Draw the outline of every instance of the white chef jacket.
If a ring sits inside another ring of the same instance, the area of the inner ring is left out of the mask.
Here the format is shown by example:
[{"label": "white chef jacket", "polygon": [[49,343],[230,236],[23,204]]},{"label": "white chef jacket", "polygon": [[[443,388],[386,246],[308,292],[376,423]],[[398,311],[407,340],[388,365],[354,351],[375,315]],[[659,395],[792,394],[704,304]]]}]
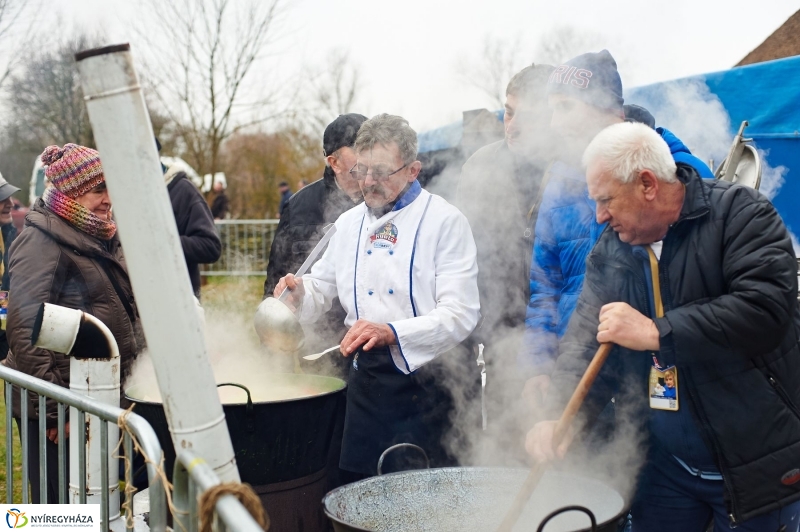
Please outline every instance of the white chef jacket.
[{"label": "white chef jacket", "polygon": [[364,203],[342,214],[335,223],[337,230],[321,258],[303,278],[305,294],[298,316],[302,324],[312,323],[329,310],[333,299],[337,296],[347,313],[344,324],[349,328],[359,319],[388,324],[395,333],[397,345],[389,346],[394,364],[402,373],[409,374],[466,339],[478,323],[480,307],[477,280],[476,246],[467,220],[462,213],[443,199],[424,190],[415,182],[390,212],[376,219]]}]

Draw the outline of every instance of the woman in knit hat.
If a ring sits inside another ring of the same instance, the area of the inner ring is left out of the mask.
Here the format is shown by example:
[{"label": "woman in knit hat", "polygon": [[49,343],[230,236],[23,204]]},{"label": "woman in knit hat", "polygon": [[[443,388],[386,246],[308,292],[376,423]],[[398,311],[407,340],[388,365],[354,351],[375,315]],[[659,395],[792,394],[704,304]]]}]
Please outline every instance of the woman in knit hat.
[{"label": "woman in knit hat", "polygon": [[[67,143],[63,148],[49,146],[41,156],[49,186],[26,217],[26,227],[10,249],[9,273],[10,277],[8,323],[9,353],[5,365],[33,376],[64,387],[69,387],[69,357],[31,346],[32,329],[40,305],[44,302],[81,310],[97,317],[109,327],[119,347],[123,381],[127,375],[134,357],[144,344],[130,282],[112,214],[111,205],[98,152],[90,148]],[[13,412],[18,424],[28,422],[29,477],[34,503],[45,502],[39,500],[38,417],[45,414],[47,420],[47,438],[48,502],[58,502],[57,445],[57,410],[55,402],[47,401],[47,412],[39,412],[35,394],[29,396],[28,420],[21,420],[19,394],[14,394]]]}]

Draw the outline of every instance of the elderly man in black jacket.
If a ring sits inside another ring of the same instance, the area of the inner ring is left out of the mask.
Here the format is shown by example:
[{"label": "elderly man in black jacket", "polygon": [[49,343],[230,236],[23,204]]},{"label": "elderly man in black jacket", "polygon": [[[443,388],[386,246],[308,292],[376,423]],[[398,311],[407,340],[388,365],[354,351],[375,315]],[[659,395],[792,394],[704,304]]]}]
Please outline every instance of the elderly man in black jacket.
[{"label": "elderly man in black jacket", "polygon": [[[342,114],[326,127],[323,137],[323,153],[326,163],[323,178],[303,188],[293,195],[284,208],[271,248],[264,288],[264,297],[271,296],[279,280],[286,275],[297,270],[323,235],[323,228],[335,221],[341,214],[359,204],[363,199],[359,185],[349,172],[357,162],[353,147],[359,128],[368,118],[359,114]],[[312,335],[307,336],[306,345],[311,351],[324,349],[341,341],[347,330],[343,325],[345,313],[337,299],[324,319],[320,321]],[[342,362],[342,357],[327,357],[316,363],[316,369],[322,369],[321,365]],[[339,373],[346,374],[346,369],[342,366]]]},{"label": "elderly man in black jacket", "polygon": [[[755,190],[725,182],[703,182],[691,167],[674,164],[667,146],[652,129],[640,124],[623,123],[608,127],[591,142],[584,155],[590,196],[597,202],[597,222],[609,224],[587,259],[586,277],[577,307],[562,342],[547,401],[550,420],[561,412],[600,342],[617,344],[583,406],[588,423],[613,396],[619,409],[630,412],[650,444],[632,507],[634,531],[704,531],[712,520],[717,531],[733,526],[746,531],[798,530],[800,489],[800,358],[796,262],[788,231],[771,203]],[[574,431],[553,449],[554,421],[541,421],[529,432],[526,447],[538,462],[565,456]]]}]

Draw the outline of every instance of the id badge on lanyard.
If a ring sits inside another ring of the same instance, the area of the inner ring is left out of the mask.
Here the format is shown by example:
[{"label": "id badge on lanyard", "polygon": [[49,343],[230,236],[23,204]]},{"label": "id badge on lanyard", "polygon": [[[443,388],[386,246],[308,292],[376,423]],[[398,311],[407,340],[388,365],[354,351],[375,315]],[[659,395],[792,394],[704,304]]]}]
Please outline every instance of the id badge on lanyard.
[{"label": "id badge on lanyard", "polygon": [[[648,386],[649,404],[652,409],[675,411],[679,410],[678,387],[678,369],[674,366],[662,367],[655,353],[652,356],[653,362],[650,371]],[[658,273],[658,261],[652,249],[648,245],[647,249],[650,260],[653,296],[656,317],[664,317],[664,312],[660,289],[660,283]]]}]

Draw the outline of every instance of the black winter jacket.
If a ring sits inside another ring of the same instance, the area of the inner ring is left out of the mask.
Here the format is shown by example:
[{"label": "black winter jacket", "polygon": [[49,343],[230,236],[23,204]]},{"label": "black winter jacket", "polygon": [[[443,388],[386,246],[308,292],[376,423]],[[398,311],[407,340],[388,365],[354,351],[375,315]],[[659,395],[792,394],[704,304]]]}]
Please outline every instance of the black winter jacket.
[{"label": "black winter jacket", "polygon": [[[688,408],[724,479],[724,495],[729,514],[737,523],[779,508],[800,497],[800,358],[796,263],[790,237],[777,211],[765,197],[749,188],[722,182],[704,182],[688,166],[678,165],[678,176],[687,186],[681,216],[664,237],[659,273],[665,316],[655,320],[661,336],[660,364],[678,366],[682,408]],[[620,241],[614,230],[606,229],[588,258],[584,286],[561,347],[548,398],[552,417],[560,413],[598,346],[595,338],[600,307],[609,302],[623,301],[649,316],[649,297],[642,259],[633,255],[631,246]],[[631,411],[644,429],[649,412],[647,383],[651,354],[615,347],[583,406],[590,420],[615,396],[618,409]]]},{"label": "black winter jacket", "polygon": [[193,290],[197,297],[200,293],[200,279],[199,264],[206,264],[216,262],[221,254],[221,242],[215,226],[211,212],[205,200],[199,191],[189,180],[184,172],[179,172],[167,186],[168,191],[174,214]]},{"label": "black winter jacket", "polygon": [[[267,270],[264,297],[271,296],[279,280],[287,274],[296,272],[323,235],[322,229],[327,225],[334,222],[342,214],[356,205],[336,184],[334,174],[330,168],[326,167],[323,178],[303,188],[293,195],[284,208],[271,248]],[[319,345],[313,343],[308,347],[327,347],[341,341],[346,331],[343,324],[346,314],[339,303],[337,298],[323,320],[317,324],[317,332],[320,338]]]}]

